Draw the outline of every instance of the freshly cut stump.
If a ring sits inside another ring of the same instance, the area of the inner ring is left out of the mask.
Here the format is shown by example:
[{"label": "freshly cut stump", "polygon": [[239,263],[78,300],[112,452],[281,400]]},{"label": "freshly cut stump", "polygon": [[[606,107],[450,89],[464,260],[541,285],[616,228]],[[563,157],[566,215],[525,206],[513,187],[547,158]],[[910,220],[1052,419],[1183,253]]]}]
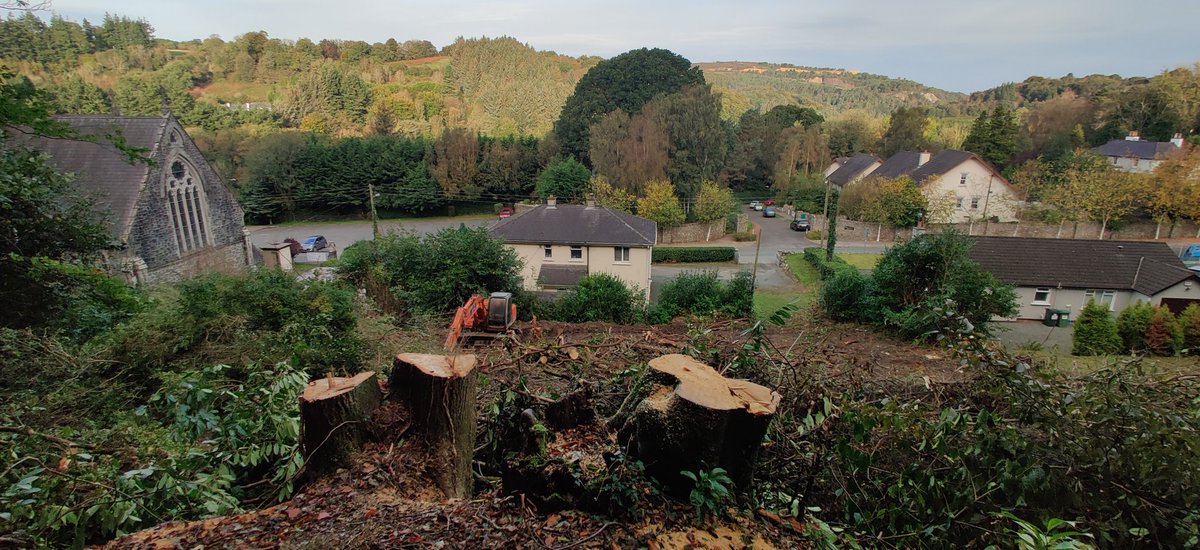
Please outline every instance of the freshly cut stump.
[{"label": "freshly cut stump", "polygon": [[477,361],[473,354],[449,356],[426,354],[405,353],[397,356],[389,381],[390,389],[394,397],[408,404],[412,417],[412,428],[424,438],[432,454],[430,463],[441,490],[448,498],[464,498],[470,496],[473,483],[471,468],[476,430],[476,396],[477,378],[474,371]]},{"label": "freshly cut stump", "polygon": [[644,463],[646,471],[676,491],[683,492],[693,483],[679,473],[684,470],[695,472],[719,467],[724,468],[738,490],[747,488],[751,481],[761,442],[781,399],[780,395],[769,388],[743,380],[724,378],[713,368],[686,355],[670,354],[649,361],[651,372],[658,384],[638,406],[630,423],[622,430],[621,439],[632,454]]},{"label": "freshly cut stump", "polygon": [[382,401],[382,394],[374,372],[367,371],[349,378],[337,377],[328,377],[311,381],[299,397],[301,453],[305,458],[305,470],[310,475],[332,470],[347,465],[350,455],[358,450],[365,436],[370,416]]}]

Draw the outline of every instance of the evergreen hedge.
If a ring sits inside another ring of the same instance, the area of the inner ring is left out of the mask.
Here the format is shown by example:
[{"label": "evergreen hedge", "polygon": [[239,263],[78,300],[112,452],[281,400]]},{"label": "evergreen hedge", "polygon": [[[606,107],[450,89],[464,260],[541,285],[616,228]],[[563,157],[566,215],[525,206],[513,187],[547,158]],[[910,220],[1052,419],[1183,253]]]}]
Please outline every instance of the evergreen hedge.
[{"label": "evergreen hedge", "polygon": [[1072,354],[1077,355],[1108,355],[1120,353],[1123,345],[1116,323],[1105,305],[1089,300],[1074,325]]},{"label": "evergreen hedge", "polygon": [[723,262],[736,261],[736,248],[732,247],[660,247],[652,249],[652,262],[687,263]]}]

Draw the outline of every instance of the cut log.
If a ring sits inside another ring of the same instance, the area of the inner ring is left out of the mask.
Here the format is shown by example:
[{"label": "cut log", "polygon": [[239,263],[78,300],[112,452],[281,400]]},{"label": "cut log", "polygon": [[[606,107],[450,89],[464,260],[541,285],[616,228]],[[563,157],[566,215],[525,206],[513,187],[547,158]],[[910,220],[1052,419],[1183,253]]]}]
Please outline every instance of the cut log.
[{"label": "cut log", "polygon": [[450,498],[464,498],[470,496],[473,482],[471,469],[476,431],[476,394],[477,378],[474,371],[477,361],[475,355],[467,354],[450,356],[440,355],[405,353],[397,356],[388,382],[394,397],[408,404],[412,417],[412,429],[423,437],[431,452],[431,468],[443,493]]},{"label": "cut log", "polygon": [[632,454],[643,462],[647,472],[676,492],[685,492],[693,483],[679,473],[685,470],[694,472],[720,467],[725,470],[738,490],[747,488],[751,481],[760,445],[780,400],[780,395],[766,387],[743,380],[723,378],[715,369],[686,355],[670,354],[650,360],[649,365],[657,383],[636,409],[631,420],[618,436]]},{"label": "cut log", "polygon": [[311,381],[299,397],[300,413],[300,438],[302,454],[305,458],[305,471],[310,475],[328,471],[348,465],[349,456],[358,450],[367,432],[367,427],[371,414],[381,402],[382,394],[374,372],[368,371],[349,378],[331,376]]}]

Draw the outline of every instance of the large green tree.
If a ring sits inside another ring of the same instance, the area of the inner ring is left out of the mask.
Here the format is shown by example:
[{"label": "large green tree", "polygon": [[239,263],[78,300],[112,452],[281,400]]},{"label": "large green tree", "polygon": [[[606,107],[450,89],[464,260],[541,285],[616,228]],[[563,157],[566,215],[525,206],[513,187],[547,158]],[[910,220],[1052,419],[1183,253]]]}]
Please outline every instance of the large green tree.
[{"label": "large green tree", "polygon": [[892,113],[888,127],[883,137],[883,144],[882,151],[885,156],[890,156],[900,151],[924,149],[929,145],[925,137],[925,131],[929,124],[928,111],[922,107],[901,107]]},{"label": "large green tree", "polygon": [[554,128],[562,153],[589,163],[589,129],[607,113],[620,109],[628,113],[637,113],[649,101],[660,94],[677,92],[690,85],[704,84],[703,73],[685,58],[667,50],[642,48],[630,51],[600,63],[590,69],[578,82],[572,95],[568,97]]}]

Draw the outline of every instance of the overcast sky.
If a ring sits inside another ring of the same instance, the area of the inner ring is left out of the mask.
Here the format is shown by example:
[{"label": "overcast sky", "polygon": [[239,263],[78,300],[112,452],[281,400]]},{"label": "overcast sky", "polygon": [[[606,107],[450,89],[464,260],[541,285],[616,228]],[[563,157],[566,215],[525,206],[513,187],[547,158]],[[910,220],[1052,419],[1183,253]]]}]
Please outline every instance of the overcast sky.
[{"label": "overcast sky", "polygon": [[286,0],[119,0],[53,0],[52,10],[70,19],[100,22],[105,11],[150,21],[159,37],[182,41],[216,34],[227,40],[248,31],[264,30],[273,38],[329,38],[369,41],[428,39],[440,48],[458,37],[511,36],[536,48],[571,55],[611,56],[640,47],[663,47],[696,62],[740,60],[855,69],[914,80],[948,90],[970,92],[1035,75],[1093,74],[1147,75],[1200,61],[1200,1],[1194,0],[860,0],[743,0],[738,2],[625,0],[591,1],[510,0],[488,1]]}]

